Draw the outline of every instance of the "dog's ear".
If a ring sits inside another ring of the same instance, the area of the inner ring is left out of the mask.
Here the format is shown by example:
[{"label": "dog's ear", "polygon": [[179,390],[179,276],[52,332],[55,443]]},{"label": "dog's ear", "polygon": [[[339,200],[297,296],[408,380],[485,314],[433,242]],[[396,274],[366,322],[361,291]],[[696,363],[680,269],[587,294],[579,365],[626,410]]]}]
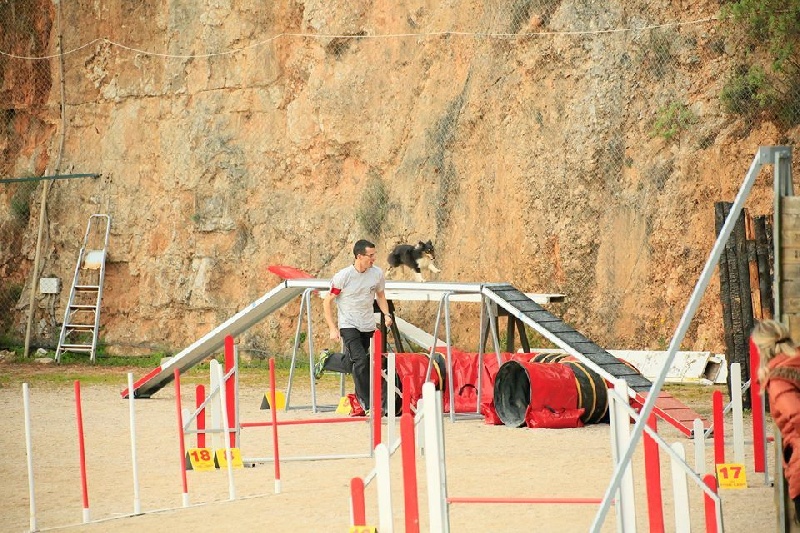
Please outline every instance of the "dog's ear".
[{"label": "dog's ear", "polygon": [[433,248],[432,240],[429,239],[426,244],[432,248]]},{"label": "dog's ear", "polygon": [[419,241],[419,244],[418,245],[423,248],[425,247],[425,243],[423,241]]}]

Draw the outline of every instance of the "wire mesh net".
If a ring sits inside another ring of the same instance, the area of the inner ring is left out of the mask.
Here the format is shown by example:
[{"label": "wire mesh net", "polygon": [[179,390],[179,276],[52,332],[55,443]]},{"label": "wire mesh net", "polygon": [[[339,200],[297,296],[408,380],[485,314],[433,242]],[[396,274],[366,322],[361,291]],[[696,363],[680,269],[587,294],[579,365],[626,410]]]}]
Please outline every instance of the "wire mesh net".
[{"label": "wire mesh net", "polygon": [[[425,272],[426,279],[511,282],[525,291],[568,295],[554,310],[602,346],[665,349],[714,239],[714,201],[732,199],[758,145],[795,143],[800,118],[800,72],[793,49],[799,30],[761,21],[796,16],[798,5],[739,2],[698,4],[689,9],[638,2],[588,4],[562,1],[448,2],[407,1],[390,7],[361,1],[171,6],[156,3],[96,4],[26,0],[0,4],[0,61],[2,176],[12,178],[81,172],[102,172],[101,179],[54,181],[49,192],[38,273],[32,276],[43,184],[34,181],[1,184],[0,198],[9,208],[0,215],[0,334],[18,340],[24,333],[33,279],[53,275],[69,285],[85,221],[93,213],[110,213],[113,221],[102,336],[109,345],[137,349],[183,346],[265,292],[265,265],[284,262],[325,278],[348,263],[355,239],[370,238],[384,254],[397,243],[432,239],[441,273]],[[687,348],[721,350],[722,337],[718,289],[710,290],[687,336]],[[64,288],[59,295],[34,294],[34,338],[39,345],[52,346],[66,297]],[[246,343],[253,353],[270,353],[296,311],[287,309],[252,329]],[[765,171],[747,206],[756,216],[771,212],[771,180]],[[430,305],[402,302],[397,312],[424,325],[433,323],[436,311]],[[478,327],[468,320],[455,334],[464,345],[476,342]],[[454,317],[478,315],[475,307],[455,306]]]}]

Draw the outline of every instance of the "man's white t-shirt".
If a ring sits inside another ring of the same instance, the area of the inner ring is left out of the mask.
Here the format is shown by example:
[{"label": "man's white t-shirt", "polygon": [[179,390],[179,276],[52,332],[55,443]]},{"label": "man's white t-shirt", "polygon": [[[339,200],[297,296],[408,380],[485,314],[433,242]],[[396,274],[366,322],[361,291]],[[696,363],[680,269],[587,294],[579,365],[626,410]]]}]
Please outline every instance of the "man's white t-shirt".
[{"label": "man's white t-shirt", "polygon": [[355,328],[363,332],[373,332],[376,328],[373,307],[376,293],[385,291],[385,279],[383,271],[374,265],[361,274],[352,264],[336,273],[331,280],[331,293],[336,295],[339,328]]}]

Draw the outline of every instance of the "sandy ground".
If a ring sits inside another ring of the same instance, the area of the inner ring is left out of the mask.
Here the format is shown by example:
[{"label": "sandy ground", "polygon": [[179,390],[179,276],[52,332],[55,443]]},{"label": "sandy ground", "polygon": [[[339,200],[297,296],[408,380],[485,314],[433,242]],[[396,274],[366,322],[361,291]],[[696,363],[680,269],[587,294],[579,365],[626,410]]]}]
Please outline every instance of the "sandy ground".
[{"label": "sandy ground", "polygon": [[[277,495],[273,463],[233,470],[234,496],[232,500],[228,469],[187,473],[190,507],[183,508],[180,458],[174,387],[169,386],[150,399],[134,401],[139,491],[142,514],[134,517],[134,481],[128,401],[119,395],[127,380],[123,370],[118,385],[81,385],[90,520],[84,525],[73,382],[30,386],[36,524],[40,530],[65,529],[83,531],[270,531],[343,532],[350,526],[349,488],[352,477],[366,477],[373,469],[375,459],[361,458],[310,461],[288,460],[302,456],[368,454],[370,439],[367,423],[280,426],[280,491]],[[480,420],[460,420],[452,424],[447,417],[444,422],[446,449],[446,488],[449,496],[602,498],[613,473],[608,424],[568,430],[522,429],[486,425]],[[450,504],[449,521],[453,532],[588,531],[594,519],[598,505]],[[21,377],[0,390],[4,422],[0,440],[3,457],[0,467],[0,531],[29,531],[30,515]],[[764,475],[753,472],[752,439],[746,420],[746,467],[748,488],[722,491],[725,532],[774,531],[773,489],[765,485]],[[264,428],[243,429],[241,451],[244,458],[272,457],[271,434]],[[241,387],[240,418],[246,421],[267,421],[270,413],[259,408],[266,386]],[[641,444],[633,460],[638,531],[649,531]],[[391,458],[394,529],[405,530],[400,451]],[[675,531],[669,458],[661,453],[665,530]],[[428,504],[423,456],[416,454],[421,531],[429,531]],[[693,531],[705,531],[702,493],[690,479],[691,523]],[[694,465],[693,443],[662,422],[658,427],[666,442],[683,444],[690,464]],[[278,413],[279,419],[332,418],[336,414],[300,408]],[[376,482],[366,487],[367,523],[378,526]],[[310,404],[309,384],[294,382],[292,405]],[[320,404],[335,404],[338,396],[333,376],[318,397]],[[185,383],[181,393],[185,407],[194,403],[194,387]],[[614,507],[602,525],[602,531],[616,532]],[[713,444],[707,442],[706,469],[712,468]],[[772,468],[772,449],[768,450],[768,465]],[[187,446],[193,446],[195,437],[189,435]]]}]

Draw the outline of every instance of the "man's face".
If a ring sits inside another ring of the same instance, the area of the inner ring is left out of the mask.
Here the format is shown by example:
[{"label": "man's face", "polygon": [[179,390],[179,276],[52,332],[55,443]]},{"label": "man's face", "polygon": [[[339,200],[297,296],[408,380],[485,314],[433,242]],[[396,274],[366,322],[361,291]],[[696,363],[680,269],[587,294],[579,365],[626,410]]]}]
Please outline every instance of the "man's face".
[{"label": "man's face", "polygon": [[364,254],[359,254],[356,260],[361,271],[370,268],[374,263],[376,259],[377,254],[376,253],[375,248],[366,248]]}]

